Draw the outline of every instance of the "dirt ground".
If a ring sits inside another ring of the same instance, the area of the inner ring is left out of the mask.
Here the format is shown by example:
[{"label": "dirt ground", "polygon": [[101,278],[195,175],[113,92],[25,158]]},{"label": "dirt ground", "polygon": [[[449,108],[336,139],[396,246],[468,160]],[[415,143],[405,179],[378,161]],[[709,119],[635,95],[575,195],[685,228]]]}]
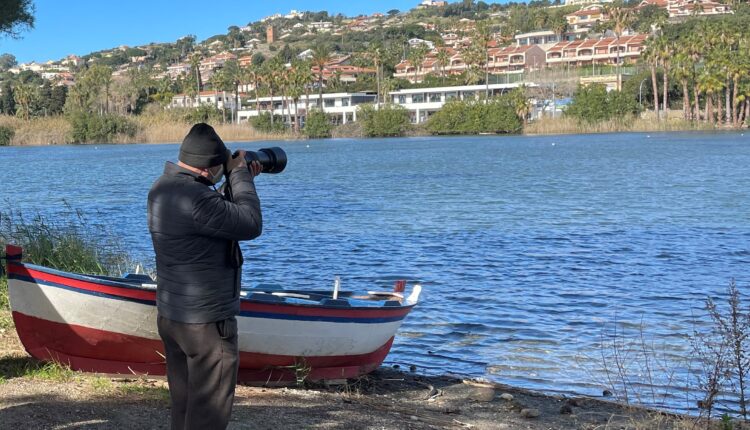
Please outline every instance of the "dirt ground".
[{"label": "dirt ground", "polygon": [[[447,377],[429,377],[382,367],[372,374],[344,385],[283,388],[239,386],[237,390],[230,429],[439,429],[447,428],[509,429],[688,429],[689,420],[593,399],[549,396],[501,385],[491,385]],[[25,353],[12,327],[0,328],[0,429],[168,429],[169,417],[168,391],[164,380],[125,379],[78,373],[40,364]]]}]

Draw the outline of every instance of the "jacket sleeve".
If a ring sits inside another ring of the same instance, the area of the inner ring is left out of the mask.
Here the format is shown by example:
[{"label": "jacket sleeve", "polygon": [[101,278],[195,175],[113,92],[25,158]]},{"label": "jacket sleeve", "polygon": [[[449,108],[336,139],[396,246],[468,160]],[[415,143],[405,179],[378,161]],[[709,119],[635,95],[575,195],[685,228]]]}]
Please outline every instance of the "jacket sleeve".
[{"label": "jacket sleeve", "polygon": [[233,202],[225,200],[221,194],[211,191],[203,195],[193,203],[193,219],[197,227],[198,233],[202,235],[236,241],[253,239],[261,235],[262,229],[262,219],[260,203],[252,178],[247,168],[237,168],[231,172],[228,179],[231,183]]}]

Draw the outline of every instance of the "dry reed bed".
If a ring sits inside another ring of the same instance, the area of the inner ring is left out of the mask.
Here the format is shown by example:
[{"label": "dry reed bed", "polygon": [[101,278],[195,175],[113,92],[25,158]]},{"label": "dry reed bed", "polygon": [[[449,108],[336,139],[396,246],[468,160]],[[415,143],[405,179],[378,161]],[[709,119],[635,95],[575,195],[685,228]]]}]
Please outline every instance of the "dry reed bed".
[{"label": "dry reed bed", "polygon": [[686,121],[674,115],[666,121],[657,121],[652,115],[628,121],[611,120],[594,124],[579,124],[575,119],[567,117],[557,118],[543,118],[527,125],[524,130],[524,134],[531,135],[578,134],[624,132],[658,132],[681,131],[702,131],[715,130],[716,128],[710,124],[699,122]]},{"label": "dry reed bed", "polygon": [[[71,137],[71,126],[67,120],[61,116],[33,118],[29,120],[25,120],[12,116],[0,115],[0,126],[11,128],[15,133],[10,145],[19,146],[64,145],[73,143]],[[133,117],[132,120],[136,123],[138,132],[133,136],[119,135],[113,139],[111,143],[171,143],[180,142],[189,131],[191,124],[160,117]],[[220,136],[227,142],[241,141],[293,139],[299,138],[295,133],[285,133],[281,134],[260,132],[245,124],[220,124],[213,125]]]}]

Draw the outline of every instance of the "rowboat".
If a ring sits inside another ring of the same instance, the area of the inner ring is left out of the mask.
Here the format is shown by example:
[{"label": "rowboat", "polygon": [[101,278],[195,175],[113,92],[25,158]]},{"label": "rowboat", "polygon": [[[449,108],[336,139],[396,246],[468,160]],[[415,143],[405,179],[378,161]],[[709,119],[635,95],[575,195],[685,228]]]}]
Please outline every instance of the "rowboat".
[{"label": "rowboat", "polygon": [[[27,352],[39,360],[59,362],[75,370],[106,374],[165,375],[166,367],[163,345],[157,331],[156,284],[147,275],[128,275],[120,278],[69,273],[22,262],[22,249],[8,244],[6,251],[9,295],[12,314],[19,337]],[[259,384],[294,382],[302,379],[316,381],[355,378],[368,373],[379,367],[390,350],[397,330],[418,301],[422,287],[415,284],[407,298],[398,291],[357,296],[350,292],[335,291],[291,290],[262,285],[241,292],[241,312],[238,318],[240,360],[238,381]],[[397,289],[403,291],[404,282],[397,282]]]}]

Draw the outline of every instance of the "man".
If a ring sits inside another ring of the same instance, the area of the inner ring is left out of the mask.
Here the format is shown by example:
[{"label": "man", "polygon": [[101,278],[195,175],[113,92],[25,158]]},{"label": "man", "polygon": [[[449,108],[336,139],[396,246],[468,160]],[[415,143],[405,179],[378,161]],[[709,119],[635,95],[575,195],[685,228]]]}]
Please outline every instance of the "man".
[{"label": "man", "polygon": [[[253,162],[249,171],[243,151],[233,158],[213,128],[206,124],[195,124],[181,144],[178,164],[167,162],[163,174],[154,184],[148,195],[148,221],[156,256],[158,329],[165,347],[171,403],[171,429],[225,429],[230,418],[239,363],[237,323],[235,317],[240,311],[240,285],[242,258],[237,241],[254,239],[261,234],[262,226],[261,210],[253,179],[262,170],[260,164]],[[226,191],[222,194],[213,187],[226,175]]]}]

